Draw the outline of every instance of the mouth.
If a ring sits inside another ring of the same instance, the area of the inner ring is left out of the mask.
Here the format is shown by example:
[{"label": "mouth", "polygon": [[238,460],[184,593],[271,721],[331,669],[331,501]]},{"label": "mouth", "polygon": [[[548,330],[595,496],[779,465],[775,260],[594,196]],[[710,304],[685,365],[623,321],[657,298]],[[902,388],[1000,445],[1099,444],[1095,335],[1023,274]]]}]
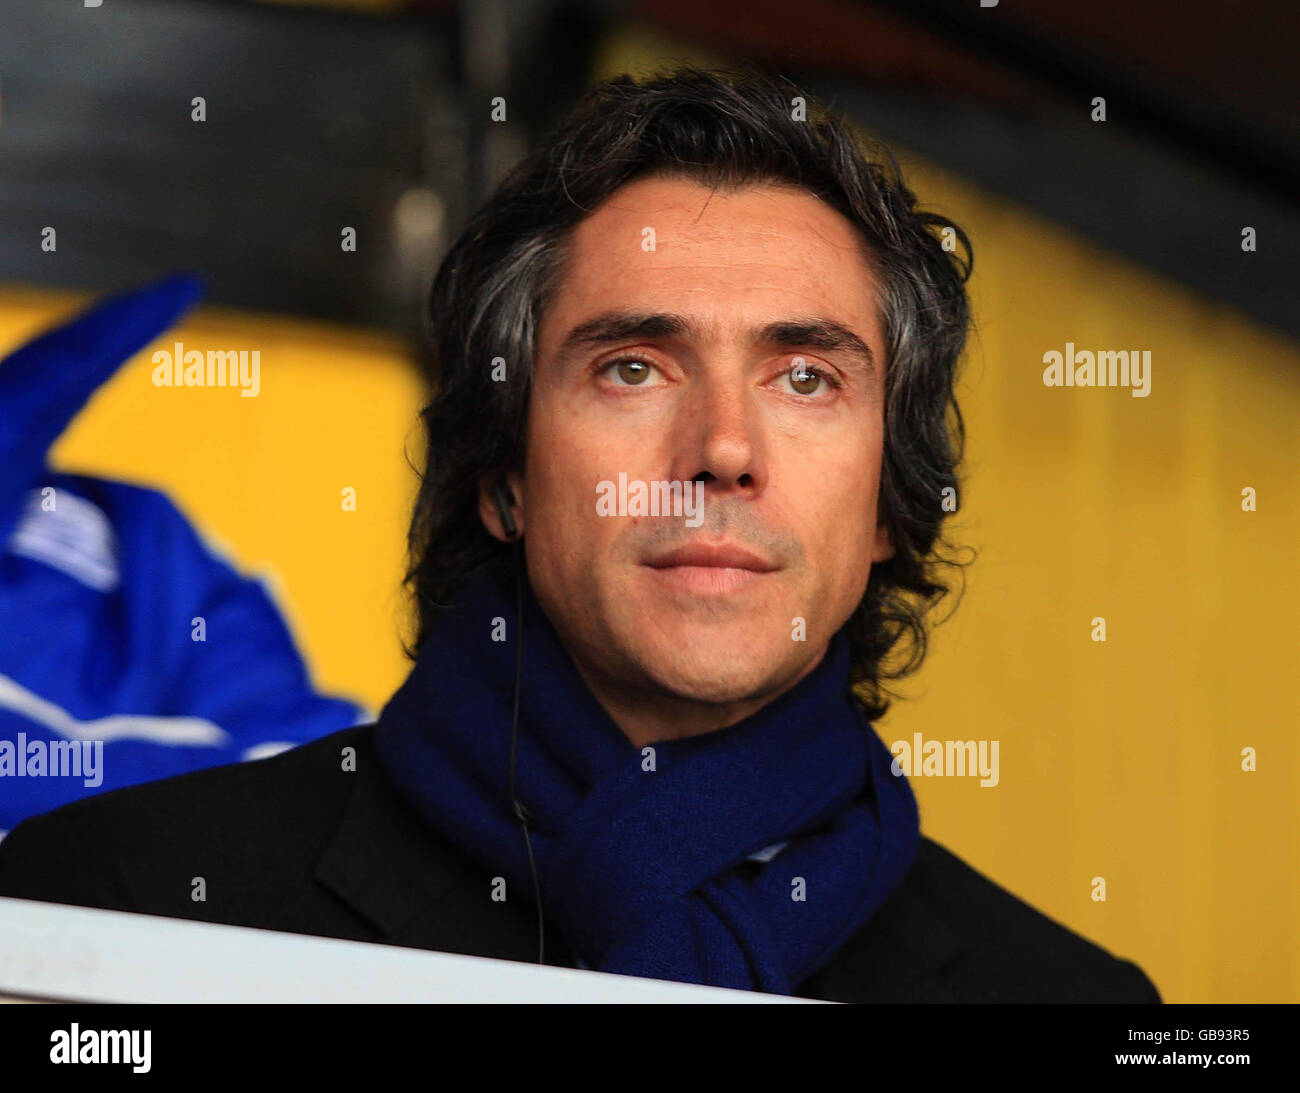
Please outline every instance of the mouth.
[{"label": "mouth", "polygon": [[779,568],[776,564],[751,551],[733,544],[708,544],[698,543],[676,548],[655,556],[642,564],[651,571],[654,579],[671,587],[698,595],[725,594],[752,589]]}]

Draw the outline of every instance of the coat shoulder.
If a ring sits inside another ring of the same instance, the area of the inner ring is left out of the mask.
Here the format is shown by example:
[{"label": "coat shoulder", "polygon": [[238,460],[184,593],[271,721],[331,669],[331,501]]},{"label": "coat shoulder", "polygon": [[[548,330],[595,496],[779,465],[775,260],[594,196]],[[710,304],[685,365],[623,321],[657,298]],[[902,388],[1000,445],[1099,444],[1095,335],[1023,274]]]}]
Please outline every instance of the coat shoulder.
[{"label": "coat shoulder", "polygon": [[[195,881],[202,878],[205,889],[229,877],[248,875],[250,865],[263,877],[281,876],[287,885],[310,879],[300,875],[328,844],[353,791],[358,770],[368,766],[373,755],[373,726],[364,725],[334,733],[267,758],[213,767],[91,796],[21,822],[0,841],[0,895],[104,908],[205,917]],[[165,911],[140,896],[139,879],[165,886],[175,897],[162,900]],[[212,893],[229,905],[232,892]]]},{"label": "coat shoulder", "polygon": [[860,936],[881,945],[906,948],[925,970],[935,998],[959,1002],[1036,1002],[1159,1003],[1161,995],[1138,965],[1118,957],[1020,899],[934,840],[923,836],[912,868],[903,884]]}]

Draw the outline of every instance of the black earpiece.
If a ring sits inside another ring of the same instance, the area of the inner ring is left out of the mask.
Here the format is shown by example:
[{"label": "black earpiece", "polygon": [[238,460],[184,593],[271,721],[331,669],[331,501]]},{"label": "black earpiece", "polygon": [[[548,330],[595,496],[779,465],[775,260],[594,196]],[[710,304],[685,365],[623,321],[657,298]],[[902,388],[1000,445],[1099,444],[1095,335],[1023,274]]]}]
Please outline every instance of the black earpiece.
[{"label": "black earpiece", "polygon": [[518,529],[512,514],[513,500],[513,495],[504,481],[498,481],[494,488],[494,495],[499,517],[508,538],[512,540],[518,538]]},{"label": "black earpiece", "polygon": [[543,905],[540,889],[540,882],[530,836],[530,816],[516,795],[515,778],[523,655],[523,568],[522,545],[517,526],[512,515],[513,494],[502,479],[494,485],[494,497],[499,517],[507,538],[513,541],[516,602],[516,650],[508,781],[508,793],[512,813],[520,823],[534,885],[538,920],[538,964],[545,964],[545,934]]}]

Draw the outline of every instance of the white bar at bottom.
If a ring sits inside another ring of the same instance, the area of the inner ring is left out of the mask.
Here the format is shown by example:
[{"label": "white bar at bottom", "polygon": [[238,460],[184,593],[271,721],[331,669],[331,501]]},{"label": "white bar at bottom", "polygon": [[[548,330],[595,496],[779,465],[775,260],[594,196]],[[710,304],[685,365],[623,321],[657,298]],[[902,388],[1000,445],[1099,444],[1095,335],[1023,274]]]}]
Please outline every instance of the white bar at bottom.
[{"label": "white bar at bottom", "polygon": [[496,1003],[728,1003],[807,1002],[814,1000],[438,952],[0,897],[0,994],[47,1000],[128,1003],[352,1003],[423,1002]]}]

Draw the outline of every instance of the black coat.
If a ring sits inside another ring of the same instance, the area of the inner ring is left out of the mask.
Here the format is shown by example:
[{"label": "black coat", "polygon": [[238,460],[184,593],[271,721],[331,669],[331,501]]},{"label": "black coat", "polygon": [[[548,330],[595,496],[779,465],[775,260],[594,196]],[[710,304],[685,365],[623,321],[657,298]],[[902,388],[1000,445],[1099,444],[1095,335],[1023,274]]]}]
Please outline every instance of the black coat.
[{"label": "black coat", "polygon": [[[537,926],[533,891],[509,892],[506,901],[492,901],[492,875],[432,831],[396,792],[379,765],[371,725],[339,732],[265,760],[211,768],[86,799],[20,823],[0,844],[0,895],[523,961],[536,960]],[[1139,967],[1112,955],[1051,920],[985,878],[940,845],[923,836],[914,865],[902,886],[827,966],[798,989],[801,996],[849,1002],[1160,1002],[1158,992]],[[575,966],[557,930],[547,926],[547,963]],[[343,748],[356,748],[355,771],[344,770]],[[196,877],[203,877],[206,900],[192,900]]]}]

